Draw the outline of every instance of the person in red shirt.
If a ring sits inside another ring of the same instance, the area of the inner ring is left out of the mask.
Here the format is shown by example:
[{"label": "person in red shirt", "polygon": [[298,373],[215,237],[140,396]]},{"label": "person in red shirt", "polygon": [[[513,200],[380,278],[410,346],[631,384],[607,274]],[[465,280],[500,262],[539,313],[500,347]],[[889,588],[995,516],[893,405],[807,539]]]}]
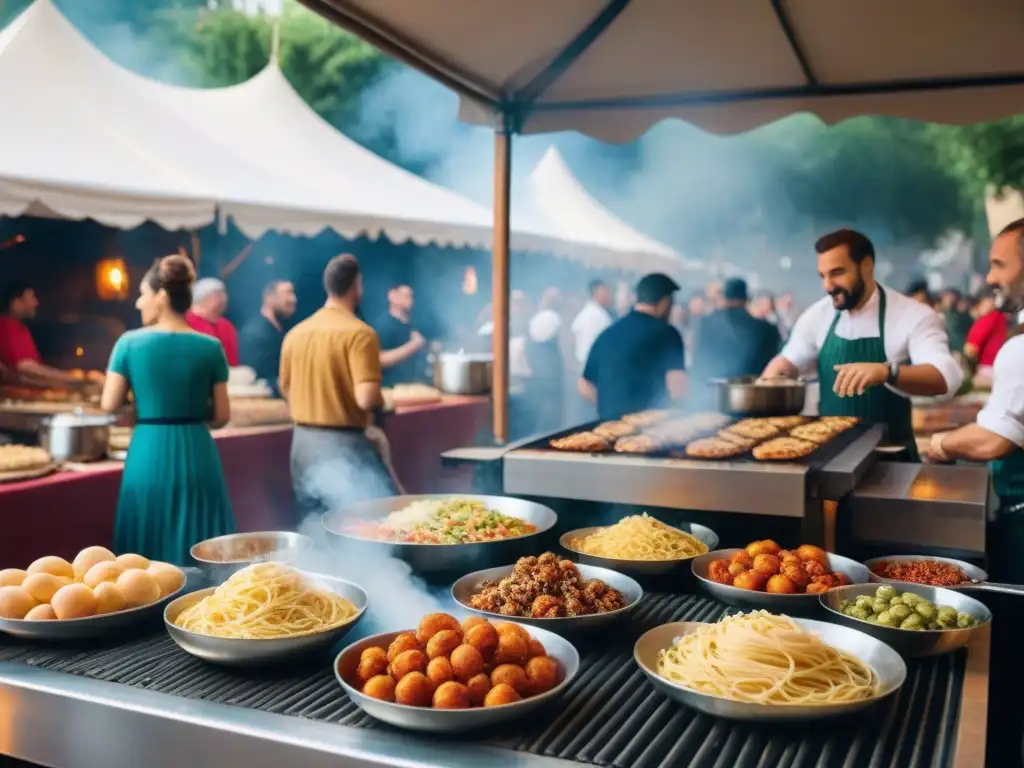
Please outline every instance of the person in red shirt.
[{"label": "person in red shirt", "polygon": [[235,326],[223,316],[228,304],[228,297],[225,285],[221,280],[214,278],[204,278],[196,282],[193,291],[193,301],[191,309],[185,314],[186,321],[193,330],[218,339],[222,344],[229,366],[240,366],[238,336]]},{"label": "person in red shirt", "polygon": [[15,282],[5,286],[0,292],[0,376],[5,380],[13,374],[22,382],[36,386],[55,387],[82,386],[83,382],[60,370],[43,364],[42,360],[32,336],[24,322],[35,317],[39,304],[35,290],[28,284]]},{"label": "person in red shirt", "polygon": [[1008,323],[1006,316],[995,307],[994,296],[991,292],[987,292],[978,303],[978,315],[968,333],[964,347],[964,355],[978,366],[973,379],[975,388],[990,389],[992,384],[992,368],[997,354],[1007,339]]}]

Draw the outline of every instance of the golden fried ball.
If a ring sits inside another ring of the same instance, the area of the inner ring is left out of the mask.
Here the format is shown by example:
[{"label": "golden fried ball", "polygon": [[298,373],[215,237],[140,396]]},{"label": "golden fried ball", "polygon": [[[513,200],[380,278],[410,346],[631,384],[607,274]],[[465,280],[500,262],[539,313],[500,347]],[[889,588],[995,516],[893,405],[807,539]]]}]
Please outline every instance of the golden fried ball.
[{"label": "golden fried ball", "polygon": [[468,633],[471,628],[481,624],[490,624],[486,618],[478,616],[474,616],[466,619],[461,622],[461,628],[464,634]]},{"label": "golden fried ball", "polygon": [[485,623],[476,625],[467,630],[465,637],[465,642],[477,649],[485,660],[490,658],[498,646],[499,636],[494,626],[486,622]]},{"label": "golden fried ball", "polygon": [[472,706],[482,706],[487,694],[492,687],[489,675],[485,673],[481,673],[468,680],[466,684]]},{"label": "golden fried ball", "polygon": [[31,609],[24,617],[25,620],[32,621],[41,621],[56,620],[57,616],[53,608],[50,604],[40,604]]},{"label": "golden fried ball", "polygon": [[435,613],[424,616],[421,620],[417,629],[416,638],[421,645],[425,646],[432,637],[439,632],[445,630],[450,630],[457,631],[461,636],[461,626],[456,618],[450,615],[442,613]]},{"label": "golden fried ball", "polygon": [[93,589],[99,584],[105,582],[115,582],[125,569],[120,565],[113,561],[103,561],[92,566],[86,573],[83,579],[83,583]]},{"label": "golden fried ball", "polygon": [[775,555],[782,561],[789,559],[799,559],[792,550],[781,550]]},{"label": "golden fried ball", "polygon": [[27,574],[30,575],[37,573],[48,573],[54,576],[69,578],[73,580],[75,576],[74,570],[71,563],[62,558],[54,556],[46,556],[36,560],[27,568]]},{"label": "golden fried ball", "polygon": [[127,606],[127,601],[121,589],[114,582],[101,582],[94,590],[94,594],[97,600],[96,614],[101,615],[118,612],[124,610]]},{"label": "golden fried ball", "polygon": [[466,709],[470,707],[471,702],[469,692],[466,686],[454,681],[449,681],[441,684],[435,691],[432,699],[433,707],[437,709]]},{"label": "golden fried ball", "polygon": [[821,548],[813,545],[805,544],[798,547],[795,553],[800,560],[805,561],[814,561],[820,563],[827,571],[829,567],[828,554]]},{"label": "golden fried ball", "polygon": [[801,567],[811,578],[821,576],[827,573],[826,567],[816,560],[810,559],[801,562]]},{"label": "golden fried ball", "polygon": [[21,586],[23,582],[28,575],[27,571],[21,569],[9,568],[0,570],[0,587],[11,586]]},{"label": "golden fried ball", "polygon": [[526,672],[522,667],[515,664],[500,664],[491,673],[491,681],[493,686],[504,684],[511,687],[522,696],[527,694],[529,690],[529,683]]},{"label": "golden fried ball", "polygon": [[104,547],[98,546],[93,546],[81,550],[75,558],[72,563],[74,574],[74,578],[80,581],[83,580],[87,572],[96,564],[102,562],[111,562],[115,560],[115,554]]},{"label": "golden fried ball", "polygon": [[749,544],[745,549],[751,558],[755,558],[758,554],[769,554],[774,555],[781,551],[779,545],[772,540],[766,539],[767,540],[756,541]]},{"label": "golden fried ball", "polygon": [[125,571],[118,577],[116,583],[126,600],[128,607],[138,607],[151,604],[159,600],[161,593],[160,587],[156,580],[146,570],[133,568]]},{"label": "golden fried ball", "polygon": [[769,578],[765,587],[766,592],[777,594],[792,594],[799,591],[792,580],[784,574],[776,574]]},{"label": "golden fried ball", "polygon": [[147,571],[156,581],[160,589],[162,598],[177,591],[184,585],[186,578],[184,572],[175,566],[165,562],[152,561]]},{"label": "golden fried ball", "polygon": [[376,675],[367,680],[363,685],[362,692],[366,696],[388,702],[394,702],[396,699],[396,684],[392,678],[387,675]]},{"label": "golden fried ball", "polygon": [[376,647],[369,647],[362,651],[357,669],[357,674],[361,680],[367,681],[371,678],[378,676],[385,675],[387,671],[388,663],[387,653],[382,648]]},{"label": "golden fried ball", "polygon": [[427,707],[431,705],[434,690],[434,686],[422,672],[414,671],[404,676],[395,687],[395,701],[400,704],[411,706]]},{"label": "golden fried ball", "polygon": [[395,657],[391,664],[391,673],[394,678],[399,681],[409,674],[413,672],[425,673],[428,661],[427,656],[422,651],[415,649],[405,651]]},{"label": "golden fried ball", "polygon": [[446,629],[438,632],[431,637],[427,644],[426,649],[428,658],[432,659],[440,657],[447,657],[458,647],[462,644],[462,638],[461,631]]},{"label": "golden fried ball", "polygon": [[136,569],[145,571],[150,567],[151,561],[147,558],[138,554],[130,553],[119,555],[114,561],[121,566],[124,571]]},{"label": "golden fried ball", "polygon": [[818,594],[826,592],[831,588],[828,584],[816,582],[813,582],[806,586],[806,594]]},{"label": "golden fried ball", "polygon": [[748,569],[752,566],[753,559],[745,549],[740,549],[733,553],[730,558],[730,562],[745,565]]},{"label": "golden fried ball", "polygon": [[531,636],[529,642],[529,658],[540,657],[547,657],[546,650],[541,642],[535,638]]},{"label": "golden fried ball", "polygon": [[767,581],[767,577],[759,571],[749,570],[737,576],[733,582],[733,586],[743,589],[758,591],[762,589]]},{"label": "golden fried ball", "polygon": [[22,619],[37,605],[37,601],[21,586],[2,586],[0,590],[0,618],[9,619]]},{"label": "golden fried ball", "polygon": [[491,659],[494,665],[511,664],[524,664],[529,657],[529,639],[515,633],[508,632],[503,635],[499,634],[497,647]]},{"label": "golden fried ball", "polygon": [[728,585],[733,583],[733,575],[730,571],[730,565],[725,559],[717,559],[709,562],[707,574],[709,579],[717,583]]},{"label": "golden fried ball", "polygon": [[505,635],[513,635],[521,637],[527,644],[529,642],[530,636],[526,629],[520,625],[506,622],[506,623],[497,624],[495,628],[500,638]]},{"label": "golden fried ball", "polygon": [[729,574],[733,577],[737,576],[746,571],[749,570],[749,566],[744,563],[734,561],[729,564],[727,569]]},{"label": "golden fried ball", "polygon": [[453,670],[453,666],[449,659],[443,656],[439,656],[430,660],[427,666],[426,673],[429,680],[436,686],[455,679],[455,674]]},{"label": "golden fried ball", "polygon": [[61,587],[65,586],[65,582],[60,578],[47,573],[40,573],[28,575],[24,580],[21,585],[35,600],[41,603],[49,603],[53,596]]},{"label": "golden fried ball", "polygon": [[769,554],[758,554],[753,561],[753,569],[767,576],[771,576],[778,573],[781,568],[781,561],[776,556]]},{"label": "golden fried ball", "polygon": [[451,666],[457,679],[461,681],[466,681],[484,671],[484,659],[480,652],[470,644],[462,644],[455,648],[450,655]]},{"label": "golden fried ball", "polygon": [[58,619],[67,619],[82,618],[94,615],[99,603],[92,589],[83,584],[75,583],[63,587],[56,592],[50,600]]},{"label": "golden fried ball", "polygon": [[484,707],[500,706],[514,703],[519,701],[523,698],[512,687],[506,684],[501,684],[493,687],[486,695],[484,701]]},{"label": "golden fried ball", "polygon": [[406,651],[411,650],[423,650],[414,633],[402,633],[397,636],[390,645],[387,652],[387,658],[389,662],[393,662],[397,656]]},{"label": "golden fried ball", "polygon": [[529,689],[532,695],[543,693],[555,687],[558,682],[559,670],[557,662],[549,657],[535,657],[528,661],[525,669]]},{"label": "golden fried ball", "polygon": [[802,569],[797,561],[797,564],[784,564],[782,570],[782,574],[789,578],[795,584],[799,591],[807,586],[811,580],[805,571]]}]

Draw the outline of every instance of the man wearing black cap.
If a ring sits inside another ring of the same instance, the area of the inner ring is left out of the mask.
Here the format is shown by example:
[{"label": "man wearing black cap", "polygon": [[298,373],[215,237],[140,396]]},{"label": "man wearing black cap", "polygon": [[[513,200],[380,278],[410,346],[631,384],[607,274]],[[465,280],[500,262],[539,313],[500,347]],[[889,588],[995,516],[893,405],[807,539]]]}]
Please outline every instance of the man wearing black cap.
[{"label": "man wearing black cap", "polygon": [[778,327],[765,320],[753,317],[748,310],[748,289],[745,281],[738,278],[728,279],[723,288],[724,306],[704,319],[695,345],[693,372],[695,380],[705,382],[712,379],[759,375],[779,351],[781,343]]},{"label": "man wearing black cap", "polygon": [[685,394],[686,384],[683,341],[678,331],[668,323],[674,293],[680,286],[666,274],[654,273],[642,278],[636,288],[637,300],[631,311],[600,334],[591,349],[581,378],[578,383],[580,395],[596,404],[601,420],[615,419],[624,414],[654,408],[665,407]]}]

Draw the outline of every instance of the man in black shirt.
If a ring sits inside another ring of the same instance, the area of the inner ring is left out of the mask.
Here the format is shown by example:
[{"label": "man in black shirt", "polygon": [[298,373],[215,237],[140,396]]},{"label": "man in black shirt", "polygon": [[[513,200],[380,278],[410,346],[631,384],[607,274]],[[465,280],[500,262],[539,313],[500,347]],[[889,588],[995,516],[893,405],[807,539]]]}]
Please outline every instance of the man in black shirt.
[{"label": "man in black shirt", "polygon": [[293,283],[285,280],[274,280],[263,289],[260,314],[249,320],[243,327],[239,335],[239,357],[242,364],[251,367],[256,373],[257,379],[265,380],[272,390],[275,396],[279,396],[278,381],[282,345],[287,323],[295,314],[297,300]]},{"label": "man in black shirt", "polygon": [[384,386],[392,386],[396,384],[421,382],[425,375],[425,363],[420,353],[425,345],[425,338],[412,327],[410,314],[414,301],[413,292],[410,286],[402,284],[391,287],[388,293],[389,311],[382,315],[375,326],[380,342]]},{"label": "man in black shirt", "polygon": [[598,414],[602,420],[614,419],[628,413],[654,408],[665,408],[685,394],[686,384],[683,341],[679,332],[668,323],[675,291],[680,287],[667,275],[655,273],[642,278],[636,288],[637,300],[631,311],[600,334],[591,349],[581,378],[578,383],[580,395],[597,404]]}]

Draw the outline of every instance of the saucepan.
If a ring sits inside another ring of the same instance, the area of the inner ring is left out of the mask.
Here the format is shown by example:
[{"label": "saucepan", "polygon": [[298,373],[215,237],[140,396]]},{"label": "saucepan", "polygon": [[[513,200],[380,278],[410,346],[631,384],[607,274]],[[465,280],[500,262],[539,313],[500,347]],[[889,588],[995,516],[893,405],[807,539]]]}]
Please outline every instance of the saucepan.
[{"label": "saucepan", "polygon": [[806,382],[802,380],[783,378],[765,380],[750,376],[745,377],[711,380],[717,388],[719,412],[737,416],[756,417],[785,416],[798,415],[804,410],[806,395]]}]

